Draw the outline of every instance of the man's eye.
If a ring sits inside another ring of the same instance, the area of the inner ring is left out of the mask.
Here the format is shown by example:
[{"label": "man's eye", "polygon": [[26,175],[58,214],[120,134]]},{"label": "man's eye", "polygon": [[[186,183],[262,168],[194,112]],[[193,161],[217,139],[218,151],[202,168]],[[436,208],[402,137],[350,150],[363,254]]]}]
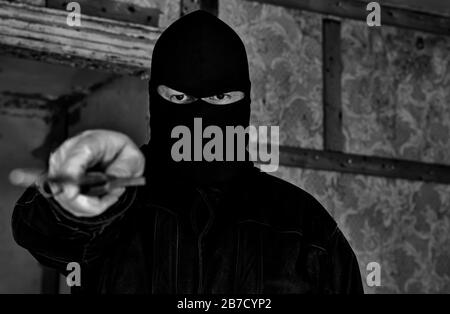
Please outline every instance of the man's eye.
[{"label": "man's eye", "polygon": [[196,99],[196,98],[189,96],[185,94],[172,94],[174,95],[169,95],[168,100],[174,103],[179,104],[186,104],[194,102]]},{"label": "man's eye", "polygon": [[183,93],[170,88],[164,85],[159,85],[161,86],[158,86],[157,90],[160,96],[169,101],[173,103],[180,104],[186,104],[191,103],[197,100],[196,98]]},{"label": "man's eye", "polygon": [[186,101],[188,97],[184,94],[178,94],[176,95],[170,95],[169,97],[170,101],[175,102],[181,102]]},{"label": "man's eye", "polygon": [[228,94],[217,94],[219,95],[215,96],[216,99],[221,100],[222,100],[228,97],[229,99],[230,95]]},{"label": "man's eye", "polygon": [[211,104],[220,105],[224,105],[233,103],[240,100],[244,98],[244,93],[240,91],[233,91],[231,92],[218,94],[213,96],[202,98],[202,100]]}]

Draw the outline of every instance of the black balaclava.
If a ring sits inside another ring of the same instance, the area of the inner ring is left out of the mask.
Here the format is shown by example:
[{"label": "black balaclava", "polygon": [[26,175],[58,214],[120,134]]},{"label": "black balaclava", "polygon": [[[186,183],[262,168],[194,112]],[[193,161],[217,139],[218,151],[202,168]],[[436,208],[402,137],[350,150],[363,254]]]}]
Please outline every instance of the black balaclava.
[{"label": "black balaclava", "polygon": [[[179,19],[166,29],[155,44],[152,57],[151,78],[149,83],[151,136],[149,157],[148,171],[153,171],[169,177],[173,180],[195,185],[206,185],[227,182],[246,169],[253,167],[246,153],[246,161],[173,161],[171,154],[172,145],[179,139],[171,139],[172,128],[179,125],[186,125],[194,136],[194,118],[202,118],[203,130],[209,125],[216,125],[222,129],[224,141],[226,137],[225,126],[241,126],[245,128],[249,125],[250,111],[250,83],[246,51],[242,41],[232,29],[218,18],[204,11],[196,11]],[[159,85],[165,85],[175,90],[197,98],[195,102],[187,104],[175,104],[161,97],[156,90]],[[214,105],[199,99],[228,92],[241,90],[245,95],[243,99],[227,105]],[[210,140],[204,138],[203,146]],[[223,150],[225,158],[225,144]]]}]

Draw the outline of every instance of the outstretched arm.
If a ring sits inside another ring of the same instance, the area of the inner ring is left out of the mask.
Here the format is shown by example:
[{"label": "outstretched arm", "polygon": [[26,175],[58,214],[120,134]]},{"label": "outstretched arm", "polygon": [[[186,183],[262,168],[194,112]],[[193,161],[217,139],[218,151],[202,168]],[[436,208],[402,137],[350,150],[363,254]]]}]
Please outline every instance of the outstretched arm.
[{"label": "outstretched arm", "polygon": [[[46,198],[34,187],[28,188],[15,205],[12,222],[14,237],[18,244],[26,248],[43,264],[64,271],[68,262],[89,263],[103,254],[119,235],[121,227],[127,216],[136,196],[136,188],[116,188],[104,195],[96,197],[80,194],[79,187],[71,183],[61,186],[50,186],[52,190],[63,190],[52,198]],[[125,135],[117,132],[102,130],[91,130],[69,139],[62,144],[51,156],[49,162],[49,176],[58,176],[69,177],[76,180],[94,167],[98,171],[120,178],[139,177],[143,174],[145,159],[138,147]]]}]

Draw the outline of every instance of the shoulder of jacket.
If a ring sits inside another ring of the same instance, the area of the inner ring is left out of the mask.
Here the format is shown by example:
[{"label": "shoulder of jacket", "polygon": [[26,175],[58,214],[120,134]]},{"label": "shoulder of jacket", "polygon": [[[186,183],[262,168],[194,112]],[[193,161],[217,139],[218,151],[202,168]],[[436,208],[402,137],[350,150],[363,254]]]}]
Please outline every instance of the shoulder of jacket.
[{"label": "shoulder of jacket", "polygon": [[302,236],[309,243],[323,248],[326,247],[337,228],[337,223],[325,208],[320,203],[316,198],[306,191],[299,187],[272,175],[262,172],[256,172],[251,176],[255,176],[250,181],[248,190],[251,194],[248,198],[251,202],[248,207],[250,210],[250,214],[256,222],[261,222],[281,232],[295,232]]}]

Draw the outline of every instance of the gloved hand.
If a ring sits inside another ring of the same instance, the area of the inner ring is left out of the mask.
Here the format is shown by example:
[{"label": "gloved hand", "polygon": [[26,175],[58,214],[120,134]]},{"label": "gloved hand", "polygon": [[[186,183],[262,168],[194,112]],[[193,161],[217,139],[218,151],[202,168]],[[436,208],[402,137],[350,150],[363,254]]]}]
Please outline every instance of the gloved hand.
[{"label": "gloved hand", "polygon": [[[130,138],[123,134],[117,132],[105,130],[89,130],[67,140],[50,156],[49,165],[49,176],[68,176],[75,179],[86,172],[91,167],[95,166],[97,171],[98,167],[106,174],[118,177],[138,177],[143,174],[145,162],[145,158],[139,149]],[[64,184],[62,192],[58,193],[54,196],[55,200],[66,210],[77,217],[93,217],[101,214],[117,201],[124,192],[126,188],[116,188],[106,195],[99,197],[88,196],[80,194],[77,185],[73,184]],[[59,189],[54,185],[50,184],[51,189],[54,193]]]}]

